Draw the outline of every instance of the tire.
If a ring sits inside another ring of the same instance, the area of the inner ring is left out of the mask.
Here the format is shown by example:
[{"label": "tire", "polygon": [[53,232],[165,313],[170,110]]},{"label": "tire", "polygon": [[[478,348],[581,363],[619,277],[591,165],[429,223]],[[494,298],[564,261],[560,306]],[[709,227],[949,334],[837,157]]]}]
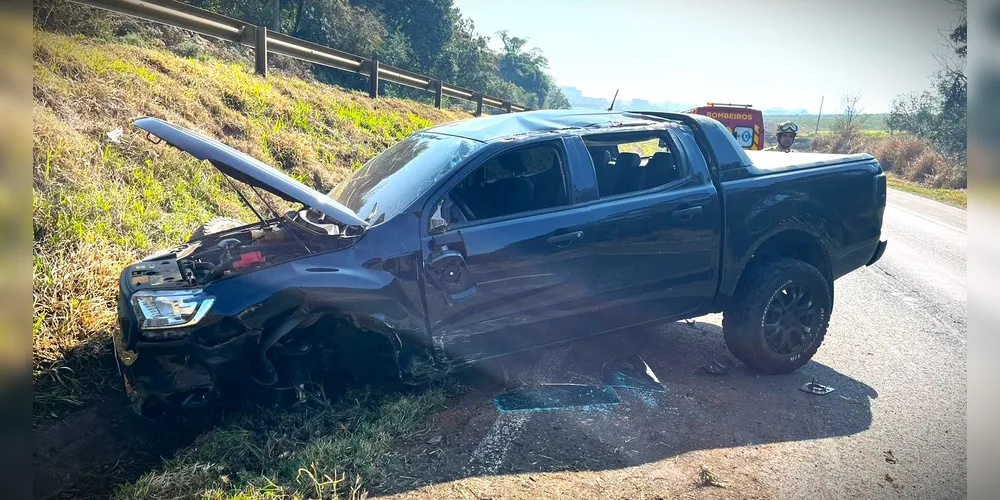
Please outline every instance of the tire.
[{"label": "tire", "polygon": [[211,218],[195,230],[190,238],[193,240],[211,234],[236,228],[245,225],[245,223],[236,219],[219,216]]},{"label": "tire", "polygon": [[726,345],[733,355],[753,369],[768,374],[784,374],[793,372],[807,363],[818,350],[826,334],[832,309],[831,286],[818,269],[800,260],[782,258],[757,264],[740,280],[731,306],[724,312],[723,332]]}]

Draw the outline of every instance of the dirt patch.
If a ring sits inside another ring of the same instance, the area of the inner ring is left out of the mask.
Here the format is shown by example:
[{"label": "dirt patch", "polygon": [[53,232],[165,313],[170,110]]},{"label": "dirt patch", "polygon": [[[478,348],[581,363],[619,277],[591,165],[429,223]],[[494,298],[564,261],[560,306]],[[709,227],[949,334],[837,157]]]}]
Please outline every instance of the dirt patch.
[{"label": "dirt patch", "polygon": [[186,445],[208,425],[208,420],[193,418],[153,422],[139,418],[130,409],[124,394],[109,397],[99,403],[70,414],[59,420],[40,426],[34,430],[33,477],[34,498],[38,499],[49,498],[55,499],[108,498],[115,485],[135,479],[145,472],[156,467],[176,450]]},{"label": "dirt patch", "polygon": [[[740,499],[773,498],[769,489],[756,478],[741,471],[739,464],[743,457],[715,450],[676,457],[670,460],[641,466],[609,471],[584,471],[525,473],[469,478],[425,487],[391,496],[402,499],[462,498],[479,499],[591,498],[598,499],[658,499],[675,498]],[[713,463],[713,474],[728,482],[724,487],[705,486],[699,478],[705,462]]]}]

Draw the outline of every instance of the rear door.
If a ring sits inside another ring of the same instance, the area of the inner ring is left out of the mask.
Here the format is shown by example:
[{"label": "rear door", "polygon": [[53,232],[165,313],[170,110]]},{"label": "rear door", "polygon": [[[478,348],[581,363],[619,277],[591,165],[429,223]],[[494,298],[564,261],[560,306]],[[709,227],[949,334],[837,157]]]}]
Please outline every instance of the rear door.
[{"label": "rear door", "polygon": [[575,204],[576,193],[571,187],[566,149],[562,140],[548,141],[508,149],[461,173],[434,206],[424,241],[425,294],[431,331],[438,350],[452,359],[471,361],[570,339],[593,331],[586,318],[598,313],[591,246],[594,236],[590,208]]},{"label": "rear door", "polygon": [[[707,166],[692,137],[677,130],[665,132],[659,150],[641,161],[640,169],[668,168],[674,173],[666,176],[651,171],[643,173],[640,178],[663,180],[661,184],[642,184],[603,195],[591,207],[595,224],[594,258],[597,272],[597,287],[603,322],[608,326],[621,327],[655,320],[676,319],[701,311],[710,304],[718,284],[722,218],[719,196],[709,176]],[[628,150],[628,144],[620,144],[619,149]]]}]

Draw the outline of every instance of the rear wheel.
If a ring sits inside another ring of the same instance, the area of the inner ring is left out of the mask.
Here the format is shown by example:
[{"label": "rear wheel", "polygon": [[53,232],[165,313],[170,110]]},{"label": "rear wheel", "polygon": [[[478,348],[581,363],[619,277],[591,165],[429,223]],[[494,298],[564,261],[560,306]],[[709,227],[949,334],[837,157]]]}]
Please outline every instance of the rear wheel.
[{"label": "rear wheel", "polygon": [[733,355],[752,368],[765,373],[778,374],[793,372],[808,362],[821,345],[828,327],[832,303],[830,286],[819,270],[805,262],[793,259],[777,259],[754,266],[741,280],[735,294],[733,304],[724,314],[723,327],[726,344]]}]

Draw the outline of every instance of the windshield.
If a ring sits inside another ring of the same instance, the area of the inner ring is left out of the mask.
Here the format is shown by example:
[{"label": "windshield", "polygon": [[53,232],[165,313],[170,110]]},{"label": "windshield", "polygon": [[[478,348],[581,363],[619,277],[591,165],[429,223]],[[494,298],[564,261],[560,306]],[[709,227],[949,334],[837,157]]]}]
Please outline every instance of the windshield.
[{"label": "windshield", "polygon": [[359,217],[373,223],[383,215],[387,218],[397,214],[454,169],[459,163],[484,144],[480,142],[464,138],[428,133],[416,133],[399,142],[373,158],[338,185],[328,194],[331,198],[352,210]]}]

